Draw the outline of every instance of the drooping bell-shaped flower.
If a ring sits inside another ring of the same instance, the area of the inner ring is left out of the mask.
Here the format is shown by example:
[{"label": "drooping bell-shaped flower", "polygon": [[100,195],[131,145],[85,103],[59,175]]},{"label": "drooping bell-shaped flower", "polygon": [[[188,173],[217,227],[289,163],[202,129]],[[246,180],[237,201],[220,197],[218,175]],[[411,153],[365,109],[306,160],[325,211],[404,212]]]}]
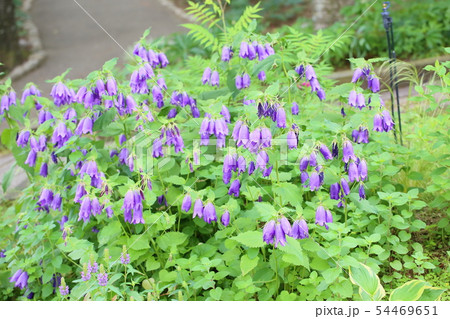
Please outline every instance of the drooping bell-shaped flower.
[{"label": "drooping bell-shaped flower", "polygon": [[203,210],[203,218],[205,222],[210,223],[213,221],[217,221],[217,217],[215,208],[213,204],[209,202],[209,203],[206,204]]},{"label": "drooping bell-shaped flower", "polygon": [[277,245],[285,246],[286,242],[286,235],[283,230],[282,225],[278,223],[276,223],[275,228],[275,241],[274,246],[275,248],[279,246]]},{"label": "drooping bell-shaped flower", "polygon": [[293,224],[292,225],[290,236],[295,239],[300,239],[309,238],[309,230],[306,221],[303,219],[299,220],[295,220]]},{"label": "drooping bell-shaped flower", "polygon": [[25,147],[28,145],[29,137],[30,139],[30,132],[28,131],[21,131],[18,135],[16,140],[17,146],[24,148]]},{"label": "drooping bell-shaped flower", "polygon": [[325,160],[329,160],[333,159],[333,158],[332,154],[328,148],[325,144],[321,144],[319,148],[319,150],[323,156]]},{"label": "drooping bell-shaped flower", "polygon": [[82,220],[82,218],[84,222],[89,221],[91,212],[91,202],[90,198],[86,196],[86,197],[83,198],[80,208],[78,221]]},{"label": "drooping bell-shaped flower", "polygon": [[256,169],[254,161],[251,161],[249,164],[248,169],[247,171],[249,175],[252,175],[255,169]]},{"label": "drooping bell-shaped flower", "polygon": [[238,161],[237,159],[237,163],[238,175],[246,171],[246,161],[244,157],[243,156],[239,156]]},{"label": "drooping bell-shaped flower", "polygon": [[356,107],[357,105],[357,94],[355,90],[351,90],[353,91],[350,91],[348,100],[348,104],[353,107]]},{"label": "drooping bell-shaped flower", "polygon": [[354,83],[356,83],[362,76],[364,80],[364,74],[362,69],[360,68],[356,68],[358,69],[355,69],[351,82]]},{"label": "drooping bell-shaped flower", "polygon": [[382,123],[384,131],[387,132],[393,129],[394,125],[394,123],[390,114],[387,110],[383,110],[382,115]]},{"label": "drooping bell-shaped flower", "polygon": [[259,169],[263,170],[265,169],[267,164],[269,160],[269,157],[267,153],[263,150],[257,154],[256,165]]},{"label": "drooping bell-shaped flower", "polygon": [[235,85],[238,90],[240,90],[244,87],[243,84],[243,78],[239,75],[237,75],[235,79]]},{"label": "drooping bell-shaped flower", "polygon": [[248,54],[249,46],[247,42],[243,41],[243,43],[242,41],[240,47],[239,56],[242,58],[247,58],[248,56]]},{"label": "drooping bell-shaped flower", "polygon": [[289,236],[291,232],[291,226],[287,218],[283,216],[283,217],[278,220],[278,221],[280,224],[284,233]]},{"label": "drooping bell-shaped flower", "polygon": [[234,195],[235,197],[239,197],[240,189],[240,182],[238,178],[231,183],[228,193],[228,195]]},{"label": "drooping bell-shaped flower", "polygon": [[356,156],[354,155],[353,146],[350,140],[345,140],[343,144],[343,161],[346,163],[348,163],[350,159],[356,161]]},{"label": "drooping bell-shaped flower", "polygon": [[29,277],[27,272],[22,270],[23,269],[18,269],[15,274],[10,278],[10,283],[15,282],[14,286],[20,288],[18,289],[23,289],[27,287],[28,285],[28,279]]},{"label": "drooping bell-shaped flower", "polygon": [[52,143],[58,148],[62,147],[67,140],[69,140],[72,135],[71,131],[67,128],[64,122],[60,122],[56,128],[54,130],[52,138]]},{"label": "drooping bell-shaped flower", "polygon": [[224,46],[222,49],[221,60],[225,62],[229,61],[231,59],[232,53],[231,47],[227,46]]},{"label": "drooping bell-shaped flower", "polygon": [[307,65],[305,71],[305,75],[307,80],[310,81],[314,78],[317,79],[317,77],[313,68],[311,65]]},{"label": "drooping bell-shaped flower", "polygon": [[340,182],[341,188],[341,190],[345,196],[349,194],[350,192],[350,188],[346,179],[344,178],[346,177],[342,177]]},{"label": "drooping bell-shaped flower", "polygon": [[322,206],[321,205],[316,209],[315,222],[315,223],[319,225],[320,226],[326,226],[324,227],[328,230],[329,228],[328,223],[332,223],[333,221],[332,215],[330,211]]},{"label": "drooping bell-shaped flower", "polygon": [[203,210],[204,212],[203,204],[201,199],[197,199],[194,204],[193,215],[192,217],[195,218],[196,216],[200,218],[203,218]]},{"label": "drooping bell-shaped flower", "polygon": [[301,172],[306,171],[307,167],[308,169],[309,161],[309,157],[305,156],[301,158],[299,166]]},{"label": "drooping bell-shaped flower", "polygon": [[26,164],[31,167],[34,167],[36,163],[37,156],[37,152],[32,149],[31,148],[30,152],[29,152],[26,160],[25,163]]},{"label": "drooping bell-shaped flower", "polygon": [[294,131],[290,130],[287,135],[287,144],[290,150],[291,149],[296,149],[298,144],[298,141],[297,136]]},{"label": "drooping bell-shaped flower", "polygon": [[275,236],[275,227],[276,223],[274,220],[270,220],[270,221],[266,223],[263,229],[263,241],[264,241],[268,244],[273,244],[274,241],[273,240]]},{"label": "drooping bell-shaped flower", "polygon": [[306,171],[302,171],[300,176],[302,185],[305,189],[306,188],[308,187],[307,182],[309,179],[309,175]]},{"label": "drooping bell-shaped flower", "polygon": [[359,195],[360,199],[365,199],[366,197],[364,186],[362,183],[361,183],[359,187]]},{"label": "drooping bell-shaped flower", "polygon": [[381,115],[382,114],[375,114],[373,121],[373,131],[379,132],[383,132],[384,131],[383,124],[383,119]]},{"label": "drooping bell-shaped flower", "polygon": [[212,73],[211,78],[211,85],[213,86],[217,86],[218,88],[220,84],[220,80],[218,71],[214,70]]},{"label": "drooping bell-shaped flower", "polygon": [[250,77],[248,73],[244,73],[242,77],[242,87],[244,88],[248,88],[250,86],[251,82],[251,81]]},{"label": "drooping bell-shaped flower", "polygon": [[258,74],[258,78],[260,81],[264,81],[266,80],[266,76],[265,71],[260,71]]},{"label": "drooping bell-shaped flower", "polygon": [[228,210],[226,210],[221,217],[221,222],[226,228],[229,224],[230,220],[230,214]]},{"label": "drooping bell-shaped flower", "polygon": [[188,193],[184,198],[181,207],[181,209],[187,212],[190,210],[192,203],[191,197]]},{"label": "drooping bell-shaped flower", "polygon": [[330,189],[330,198],[332,199],[339,200],[340,198],[340,190],[341,188],[339,183],[333,183],[335,184],[331,184]]},{"label": "drooping bell-shaped flower", "polygon": [[371,89],[372,92],[375,93],[379,91],[380,89],[380,82],[378,77],[371,75],[368,79],[368,89]]},{"label": "drooping bell-shaped flower", "polygon": [[161,68],[165,68],[169,63],[169,62],[166,56],[163,52],[160,52],[158,55],[158,59],[161,66]]},{"label": "drooping bell-shaped flower", "polygon": [[298,115],[299,113],[299,105],[295,102],[292,103],[292,107],[291,109],[292,115]]},{"label": "drooping bell-shaped flower", "polygon": [[350,182],[359,181],[359,177],[358,168],[355,162],[353,161],[349,163],[348,164],[348,172],[349,180]]},{"label": "drooping bell-shaped flower", "polygon": [[61,82],[57,82],[53,87],[50,94],[53,98],[56,106],[66,105],[72,103],[73,99],[74,97],[75,99],[75,94],[72,95],[72,93],[66,85]]},{"label": "drooping bell-shaped flower", "polygon": [[311,173],[309,178],[310,182],[309,184],[311,192],[319,189],[321,185],[320,178],[318,173],[314,171],[314,172]]},{"label": "drooping bell-shaped flower", "polygon": [[265,169],[264,169],[262,173],[263,177],[266,177],[270,176],[271,173],[273,169],[273,165],[271,166],[270,166]]},{"label": "drooping bell-shaped flower", "polygon": [[212,72],[210,67],[206,67],[203,73],[202,79],[202,83],[203,85],[209,83],[211,78],[211,72]]},{"label": "drooping bell-shaped flower", "polygon": [[43,177],[47,177],[48,175],[48,166],[47,162],[44,162],[41,166],[40,171],[40,175]]},{"label": "drooping bell-shaped flower", "polygon": [[276,114],[277,127],[282,128],[286,128],[286,116],[285,111],[283,107],[278,107]]},{"label": "drooping bell-shaped flower", "polygon": [[365,107],[366,107],[364,95],[362,93],[358,93],[360,94],[357,94],[356,101],[356,105],[360,110]]},{"label": "drooping bell-shaped flower", "polygon": [[153,143],[152,157],[156,158],[164,156],[164,154],[162,148],[162,142],[160,138],[156,138]]},{"label": "drooping bell-shaped flower", "polygon": [[315,151],[311,152],[311,153],[309,157],[309,166],[312,167],[316,167],[318,165],[317,162],[317,156]]},{"label": "drooping bell-shaped flower", "polygon": [[358,171],[359,177],[360,177],[362,181],[366,180],[368,176],[368,172],[367,163],[364,159],[361,159],[359,162],[358,167]]}]

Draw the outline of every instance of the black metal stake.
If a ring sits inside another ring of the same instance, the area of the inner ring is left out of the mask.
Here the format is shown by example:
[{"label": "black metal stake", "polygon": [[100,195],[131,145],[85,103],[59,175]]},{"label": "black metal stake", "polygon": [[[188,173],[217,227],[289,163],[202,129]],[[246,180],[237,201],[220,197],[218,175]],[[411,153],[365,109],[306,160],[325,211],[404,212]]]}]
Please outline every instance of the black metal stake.
[{"label": "black metal stake", "polygon": [[394,43],[393,30],[392,19],[389,14],[388,10],[390,6],[390,1],[383,2],[383,12],[382,10],[383,24],[386,31],[389,57],[390,84],[391,106],[391,110],[392,116],[394,120],[394,136],[397,143],[395,123],[394,98],[394,91],[396,96],[397,110],[398,121],[400,136],[400,142],[403,146],[402,137],[401,114],[400,110],[399,95],[398,88],[397,69],[395,64],[396,60],[395,46]]}]

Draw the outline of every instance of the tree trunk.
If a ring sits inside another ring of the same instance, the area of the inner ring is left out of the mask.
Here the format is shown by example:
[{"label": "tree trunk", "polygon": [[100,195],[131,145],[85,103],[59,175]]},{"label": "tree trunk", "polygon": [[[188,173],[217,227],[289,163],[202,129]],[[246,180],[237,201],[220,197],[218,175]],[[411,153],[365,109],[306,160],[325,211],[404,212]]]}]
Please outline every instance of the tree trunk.
[{"label": "tree trunk", "polygon": [[16,64],[20,54],[19,53],[18,36],[17,27],[15,17],[15,11],[14,0],[0,0],[0,62],[4,64],[0,66],[0,72],[3,71],[11,70],[15,64]]},{"label": "tree trunk", "polygon": [[354,0],[312,0],[311,6],[312,12],[312,18],[314,22],[316,30],[325,28],[329,26],[338,21],[340,17],[339,12],[343,6],[350,5],[354,4]]}]

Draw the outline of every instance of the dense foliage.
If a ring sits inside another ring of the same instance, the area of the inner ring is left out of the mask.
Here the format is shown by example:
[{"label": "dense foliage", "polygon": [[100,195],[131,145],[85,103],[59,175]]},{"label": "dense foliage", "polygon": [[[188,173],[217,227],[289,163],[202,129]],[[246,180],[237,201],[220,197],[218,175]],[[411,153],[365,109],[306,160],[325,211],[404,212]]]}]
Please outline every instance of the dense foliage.
[{"label": "dense foliage", "polygon": [[[53,79],[51,98],[42,96],[37,87],[29,83],[18,101],[9,81],[0,86],[1,116],[9,125],[1,137],[32,182],[15,204],[4,211],[1,219],[0,295],[2,299],[89,300],[379,300],[388,297],[393,300],[437,300],[446,289],[431,286],[441,284],[449,266],[446,254],[435,258],[423,247],[431,242],[445,251],[448,240],[448,148],[449,138],[441,98],[448,98],[448,64],[428,68],[441,80],[440,85],[415,85],[422,113],[412,113],[406,116],[418,123],[405,137],[408,146],[400,146],[393,141],[394,123],[379,94],[380,81],[373,71],[374,60],[353,59],[355,74],[351,83],[336,85],[326,77],[332,68],[321,61],[314,35],[300,42],[298,33],[262,35],[255,33],[257,13],[250,7],[232,28],[225,23],[223,8],[210,1],[204,6],[192,4],[200,23],[187,25],[199,45],[213,52],[209,59],[194,55],[173,66],[166,57],[163,47],[147,42],[147,31],[133,50],[134,61],[123,70],[115,69],[115,58],[84,79],[69,80],[66,73]],[[440,216],[429,226],[416,216],[418,212]],[[2,183],[5,190],[13,176],[11,170]],[[208,30],[215,25],[222,29],[217,37]],[[39,112],[37,121],[33,118],[34,108]],[[421,239],[426,235],[431,237],[425,244]]]}]

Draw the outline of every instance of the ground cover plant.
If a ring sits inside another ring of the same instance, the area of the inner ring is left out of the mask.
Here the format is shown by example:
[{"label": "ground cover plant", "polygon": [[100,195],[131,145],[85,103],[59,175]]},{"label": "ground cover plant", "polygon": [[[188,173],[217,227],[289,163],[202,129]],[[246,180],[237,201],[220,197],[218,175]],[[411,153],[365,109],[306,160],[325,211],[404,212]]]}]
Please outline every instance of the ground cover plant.
[{"label": "ground cover plant", "polygon": [[[115,58],[84,79],[69,79],[69,71],[53,79],[54,86],[50,97],[46,97],[30,82],[19,97],[7,81],[1,85],[1,116],[10,126],[1,133],[2,143],[12,151],[19,167],[27,172],[31,183],[16,202],[4,206],[1,221],[0,295],[2,299],[68,300],[434,300],[448,298],[443,284],[448,272],[448,132],[444,107],[448,100],[448,64],[427,67],[439,82],[427,85],[417,79],[414,88],[420,95],[412,101],[421,107],[406,115],[405,136],[405,147],[394,142],[395,122],[380,96],[381,82],[372,65],[384,59],[353,59],[354,75],[351,83],[337,85],[325,76],[333,69],[320,58],[330,51],[325,47],[318,49],[314,35],[305,42],[298,32],[263,34],[256,33],[258,10],[249,8],[233,26],[225,23],[223,1],[192,5],[187,9],[197,17],[198,23],[185,25],[201,50],[211,51],[209,58],[192,54],[176,65],[168,61],[163,42],[150,43],[147,30],[132,52],[133,60],[124,70],[117,70]],[[6,189],[13,175],[11,170],[1,185]],[[39,117],[33,120],[31,109],[36,109]],[[207,29],[218,27],[217,37]]]}]

